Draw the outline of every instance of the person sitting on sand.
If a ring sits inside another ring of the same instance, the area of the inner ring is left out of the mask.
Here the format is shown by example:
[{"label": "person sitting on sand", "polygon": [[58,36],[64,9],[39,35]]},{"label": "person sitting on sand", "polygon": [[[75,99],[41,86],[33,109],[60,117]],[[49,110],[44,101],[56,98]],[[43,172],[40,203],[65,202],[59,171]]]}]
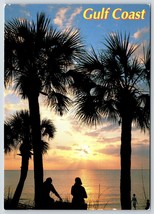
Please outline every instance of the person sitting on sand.
[{"label": "person sitting on sand", "polygon": [[87,194],[84,187],[83,188],[81,180],[78,176],[76,179],[75,177],[75,183],[72,187],[71,189],[71,193],[73,197],[72,200],[72,208],[75,209],[87,209],[87,205],[84,200],[84,198],[87,198]]},{"label": "person sitting on sand", "polygon": [[52,207],[53,203],[54,203],[54,199],[50,197],[50,192],[53,192],[62,202],[62,199],[54,187],[52,183],[52,181],[51,177],[47,178],[46,180],[43,184],[43,198],[42,196],[43,200],[43,204],[45,208],[49,208]]},{"label": "person sitting on sand", "polygon": [[133,194],[132,201],[134,209],[136,210],[136,204],[138,203],[137,200],[136,196],[137,195]]}]

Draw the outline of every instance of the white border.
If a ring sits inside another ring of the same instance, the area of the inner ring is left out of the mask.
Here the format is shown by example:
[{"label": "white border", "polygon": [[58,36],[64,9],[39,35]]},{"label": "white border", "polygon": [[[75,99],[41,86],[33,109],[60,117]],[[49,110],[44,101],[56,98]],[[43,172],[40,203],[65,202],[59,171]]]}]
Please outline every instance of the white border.
[{"label": "white border", "polygon": [[[4,94],[4,84],[3,86],[4,80],[3,74],[4,68],[4,34],[3,36],[4,28],[4,10],[5,4],[41,4],[77,4],[94,4],[100,4],[98,3],[105,4],[151,4],[151,59],[154,59],[154,51],[153,44],[154,34],[154,30],[152,22],[153,19],[154,21],[153,8],[154,4],[152,0],[134,0],[133,2],[130,0],[107,0],[104,1],[100,0],[64,0],[0,0],[0,134],[1,138],[0,147],[0,213],[3,214],[10,214],[21,213],[40,214],[44,213],[48,214],[50,213],[61,214],[74,213],[83,214],[83,213],[87,214],[92,213],[96,214],[105,213],[110,214],[115,213],[126,214],[130,212],[133,214],[139,213],[140,214],[150,214],[154,213],[154,160],[153,156],[154,156],[152,151],[154,151],[153,140],[153,124],[154,118],[153,109],[152,109],[154,105],[153,104],[154,100],[152,96],[154,89],[153,83],[154,79],[154,75],[151,71],[151,155],[151,203],[151,209],[149,210],[135,210],[137,211],[129,210],[128,211],[118,210],[114,211],[110,210],[109,211],[104,210],[90,211],[91,210],[83,211],[76,211],[61,210],[63,211],[57,210],[58,211],[50,210],[41,210],[4,210],[3,206],[4,200],[4,164],[4,157],[3,146],[4,138],[3,134],[4,132],[3,128],[4,120],[3,108],[4,100],[3,102]],[[154,68],[154,60],[151,60],[152,65],[151,70],[153,70]]]}]

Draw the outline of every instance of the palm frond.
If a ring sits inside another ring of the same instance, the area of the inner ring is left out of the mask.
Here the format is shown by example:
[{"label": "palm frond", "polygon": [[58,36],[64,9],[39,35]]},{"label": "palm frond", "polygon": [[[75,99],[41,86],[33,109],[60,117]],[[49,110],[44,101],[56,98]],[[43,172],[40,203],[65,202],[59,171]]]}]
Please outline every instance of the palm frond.
[{"label": "palm frond", "polygon": [[66,112],[68,111],[68,107],[71,103],[71,99],[68,97],[60,93],[52,91],[49,95],[48,93],[48,97],[47,102],[50,107],[54,109],[56,113],[57,113],[61,116]]},{"label": "palm frond", "polygon": [[103,65],[99,56],[99,54],[97,57],[97,54],[93,48],[94,47],[90,47],[92,48],[92,51],[90,52],[85,53],[83,57],[81,58],[79,66],[79,70],[84,70],[85,72],[85,73],[99,70],[103,71],[104,69]]},{"label": "palm frond", "polygon": [[82,43],[81,37],[79,31],[79,30],[78,30],[69,29],[65,30],[61,39],[61,52],[65,60],[65,61],[69,63],[70,66],[75,59],[75,61],[80,59],[83,54],[85,53],[83,44]]},{"label": "palm frond", "polygon": [[54,138],[54,134],[55,136],[56,129],[52,121],[48,119],[43,119],[41,123],[41,130],[42,136],[46,136],[50,138]]},{"label": "palm frond", "polygon": [[[102,49],[102,52],[96,53],[92,48],[92,51],[87,53],[81,60],[78,67],[80,73],[85,74],[87,79],[88,79],[94,84],[89,84],[87,91],[79,87],[78,93],[76,93],[76,116],[82,121],[88,124],[95,124],[99,122],[101,118],[105,118],[110,119],[114,121],[118,121],[124,114],[131,118],[132,121],[135,120],[137,124],[144,128],[148,127],[149,123],[149,104],[148,100],[140,96],[144,94],[143,89],[145,89],[145,78],[143,64],[136,58],[133,55],[139,46],[140,45],[132,44],[130,42],[130,35],[125,33],[124,36],[118,32],[114,34],[110,34],[105,40],[105,45],[106,49]],[[137,118],[137,108],[140,115],[145,110],[147,114],[142,114],[145,121],[145,123],[139,120],[143,117],[139,116]]]},{"label": "palm frond", "polygon": [[14,142],[11,130],[11,128],[7,122],[5,122],[4,127],[4,152],[7,153],[11,152],[12,151],[14,146]]},{"label": "palm frond", "polygon": [[45,37],[43,36],[45,36],[47,31],[48,31],[50,22],[50,19],[48,18],[46,18],[45,13],[41,12],[42,13],[37,13],[37,20],[36,25],[37,27],[36,32],[37,30],[37,35]]},{"label": "palm frond", "polygon": [[144,46],[143,49],[144,58],[143,61],[145,68],[145,77],[150,87],[150,75],[151,61],[151,51],[150,44],[147,49],[146,51]]},{"label": "palm frond", "polygon": [[111,53],[116,56],[120,56],[119,57],[120,62],[125,64],[125,60],[128,60],[136,50],[139,46],[139,45],[134,44],[130,44],[130,35],[125,33],[124,37],[119,33],[111,33],[113,34],[108,34],[110,35],[106,38],[105,39],[106,43],[104,43],[104,44]]},{"label": "palm frond", "polygon": [[87,124],[88,125],[96,125],[96,124],[101,122],[101,115],[99,111],[98,102],[97,97],[88,95],[86,96],[81,95],[80,97],[78,96],[76,100],[76,117],[81,121]]},{"label": "palm frond", "polygon": [[[32,154],[31,152],[33,148],[32,147],[32,136],[31,123],[29,113],[27,110],[20,110],[22,111],[18,111],[5,121],[4,132],[4,149],[5,153],[11,152],[11,151],[15,149],[19,149],[21,154],[19,155],[26,155],[30,158]],[[55,133],[56,129],[54,125],[51,120],[47,119],[43,119],[41,123],[41,130],[42,138],[47,137],[46,138],[47,141],[51,138],[54,138]],[[42,147],[40,148],[42,153],[44,154],[47,150],[49,146],[48,142],[45,141],[42,139]]]},{"label": "palm frond", "polygon": [[136,110],[136,112],[134,112],[134,120],[133,120],[137,127],[141,129],[141,130],[145,132],[145,130],[148,130],[146,129],[150,130],[150,123],[149,116],[149,112],[147,112],[143,109],[145,108],[137,107]]},{"label": "palm frond", "polygon": [[69,82],[68,80],[69,87],[69,91],[70,89],[72,93],[73,92],[74,95],[76,95],[80,93],[84,93],[89,94],[91,89],[92,88],[96,86],[96,85],[88,76],[88,75],[83,72],[76,72],[76,70],[69,70],[66,74],[70,80]]},{"label": "palm frond", "polygon": [[42,154],[48,153],[47,152],[49,149],[49,143],[43,140],[41,140],[41,150]]},{"label": "palm frond", "polygon": [[115,122],[117,121],[119,117],[119,113],[117,109],[117,100],[115,100],[111,98],[106,100],[105,100],[103,104],[100,109],[100,110],[102,113],[102,117],[112,121]]}]

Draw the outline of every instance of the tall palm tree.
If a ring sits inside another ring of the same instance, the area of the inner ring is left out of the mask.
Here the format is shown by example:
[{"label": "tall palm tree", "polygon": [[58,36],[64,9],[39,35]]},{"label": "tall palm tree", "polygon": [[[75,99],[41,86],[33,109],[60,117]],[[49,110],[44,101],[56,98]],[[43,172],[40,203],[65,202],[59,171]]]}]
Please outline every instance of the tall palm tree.
[{"label": "tall palm tree", "polygon": [[83,48],[79,32],[78,30],[65,30],[64,32],[60,32],[54,29],[50,24],[50,19],[46,18],[44,12],[37,15],[36,22],[32,21],[15,19],[5,24],[5,86],[9,86],[13,82],[13,87],[23,99],[28,99],[32,131],[32,137],[34,157],[34,169],[35,191],[35,208],[41,208],[41,201],[43,177],[43,168],[41,148],[40,116],[39,103],[39,96],[40,94],[44,95],[46,103],[49,106],[57,113],[61,115],[68,110],[68,105],[70,104],[70,100],[67,96],[67,89],[71,79],[66,73],[81,56],[83,52]]},{"label": "tall palm tree", "polygon": [[[150,113],[149,81],[150,63],[150,51],[148,53],[144,64],[133,55],[138,46],[134,45],[129,42],[130,38],[129,35],[116,34],[107,36],[105,44],[106,49],[96,53],[93,49],[91,53],[87,53],[82,59],[79,68],[81,75],[86,74],[86,87],[84,87],[77,85],[76,90],[76,115],[79,119],[87,124],[96,124],[101,123],[104,117],[115,122],[119,122],[121,126],[121,147],[120,151],[121,159],[121,168],[120,191],[121,209],[131,209],[131,141],[132,123],[143,130],[149,129],[150,125],[149,123]],[[84,81],[84,76],[81,80]]]},{"label": "tall palm tree", "polygon": [[[16,189],[12,200],[12,208],[17,208],[19,201],[24,185],[24,183],[26,179],[28,170],[29,160],[31,158],[33,149],[32,140],[32,133],[30,121],[30,117],[28,111],[20,111],[18,112],[17,112],[8,119],[5,122],[4,126],[5,134],[4,133],[5,138],[4,149],[5,153],[11,152],[11,150],[18,149],[20,150],[20,154],[19,154],[22,158],[21,165],[21,169],[20,178]],[[42,154],[46,153],[49,148],[49,140],[53,138],[56,130],[53,124],[50,120],[43,119],[41,123],[41,133],[42,137],[41,144],[42,145],[41,150]]]}]

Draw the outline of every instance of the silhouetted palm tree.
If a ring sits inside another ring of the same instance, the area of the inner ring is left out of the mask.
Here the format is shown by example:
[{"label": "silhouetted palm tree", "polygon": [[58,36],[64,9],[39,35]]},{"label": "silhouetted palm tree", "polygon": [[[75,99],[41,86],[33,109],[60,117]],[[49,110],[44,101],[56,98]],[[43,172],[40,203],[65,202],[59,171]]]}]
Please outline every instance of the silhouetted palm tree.
[{"label": "silhouetted palm tree", "polygon": [[145,46],[143,49],[144,57],[142,61],[143,61],[145,68],[145,78],[146,78],[150,88],[150,69],[151,63],[150,65],[151,61],[151,50],[150,45],[147,49],[146,51]]},{"label": "silhouetted palm tree", "polygon": [[41,208],[41,201],[43,177],[43,168],[41,148],[40,118],[39,101],[39,96],[40,94],[44,95],[47,105],[54,109],[56,113],[61,115],[68,110],[68,106],[71,100],[67,96],[67,89],[71,79],[66,73],[71,66],[82,56],[82,46],[78,30],[68,30],[61,32],[53,29],[50,25],[50,20],[41,12],[37,17],[36,23],[33,21],[15,19],[9,22],[5,26],[5,87],[13,83],[13,87],[23,99],[28,99],[31,122],[32,130],[32,137],[34,156],[34,168],[35,190],[35,208]]},{"label": "silhouetted palm tree", "polygon": [[[78,86],[77,84],[76,97],[76,114],[79,119],[87,124],[96,124],[101,123],[103,118],[117,122],[121,125],[121,147],[120,151],[121,159],[121,180],[120,178],[121,205],[122,209],[131,209],[131,139],[132,123],[144,131],[151,126],[149,121],[150,115],[150,107],[149,84],[148,84],[150,76],[150,48],[143,63],[132,55],[139,46],[134,45],[129,42],[129,36],[125,35],[124,37],[120,34],[108,35],[105,45],[107,50],[103,50],[97,54],[93,49],[91,53],[87,53],[82,60],[79,69],[82,75],[86,73],[86,87]],[[87,78],[88,75],[89,81]]]},{"label": "silhouetted palm tree", "polygon": [[[20,178],[16,189],[12,200],[12,208],[17,208],[19,201],[24,185],[25,180],[26,180],[28,170],[29,160],[31,158],[33,149],[32,140],[32,133],[30,121],[30,117],[28,111],[21,111],[17,112],[13,115],[5,122],[4,126],[5,132],[4,137],[5,135],[4,147],[5,153],[11,152],[11,150],[18,149],[20,150],[20,154],[18,154],[22,157],[21,168]],[[50,120],[43,119],[41,125],[41,132],[42,136],[41,145],[41,150],[42,154],[46,153],[49,148],[49,140],[53,138],[56,130],[53,124]]]}]

